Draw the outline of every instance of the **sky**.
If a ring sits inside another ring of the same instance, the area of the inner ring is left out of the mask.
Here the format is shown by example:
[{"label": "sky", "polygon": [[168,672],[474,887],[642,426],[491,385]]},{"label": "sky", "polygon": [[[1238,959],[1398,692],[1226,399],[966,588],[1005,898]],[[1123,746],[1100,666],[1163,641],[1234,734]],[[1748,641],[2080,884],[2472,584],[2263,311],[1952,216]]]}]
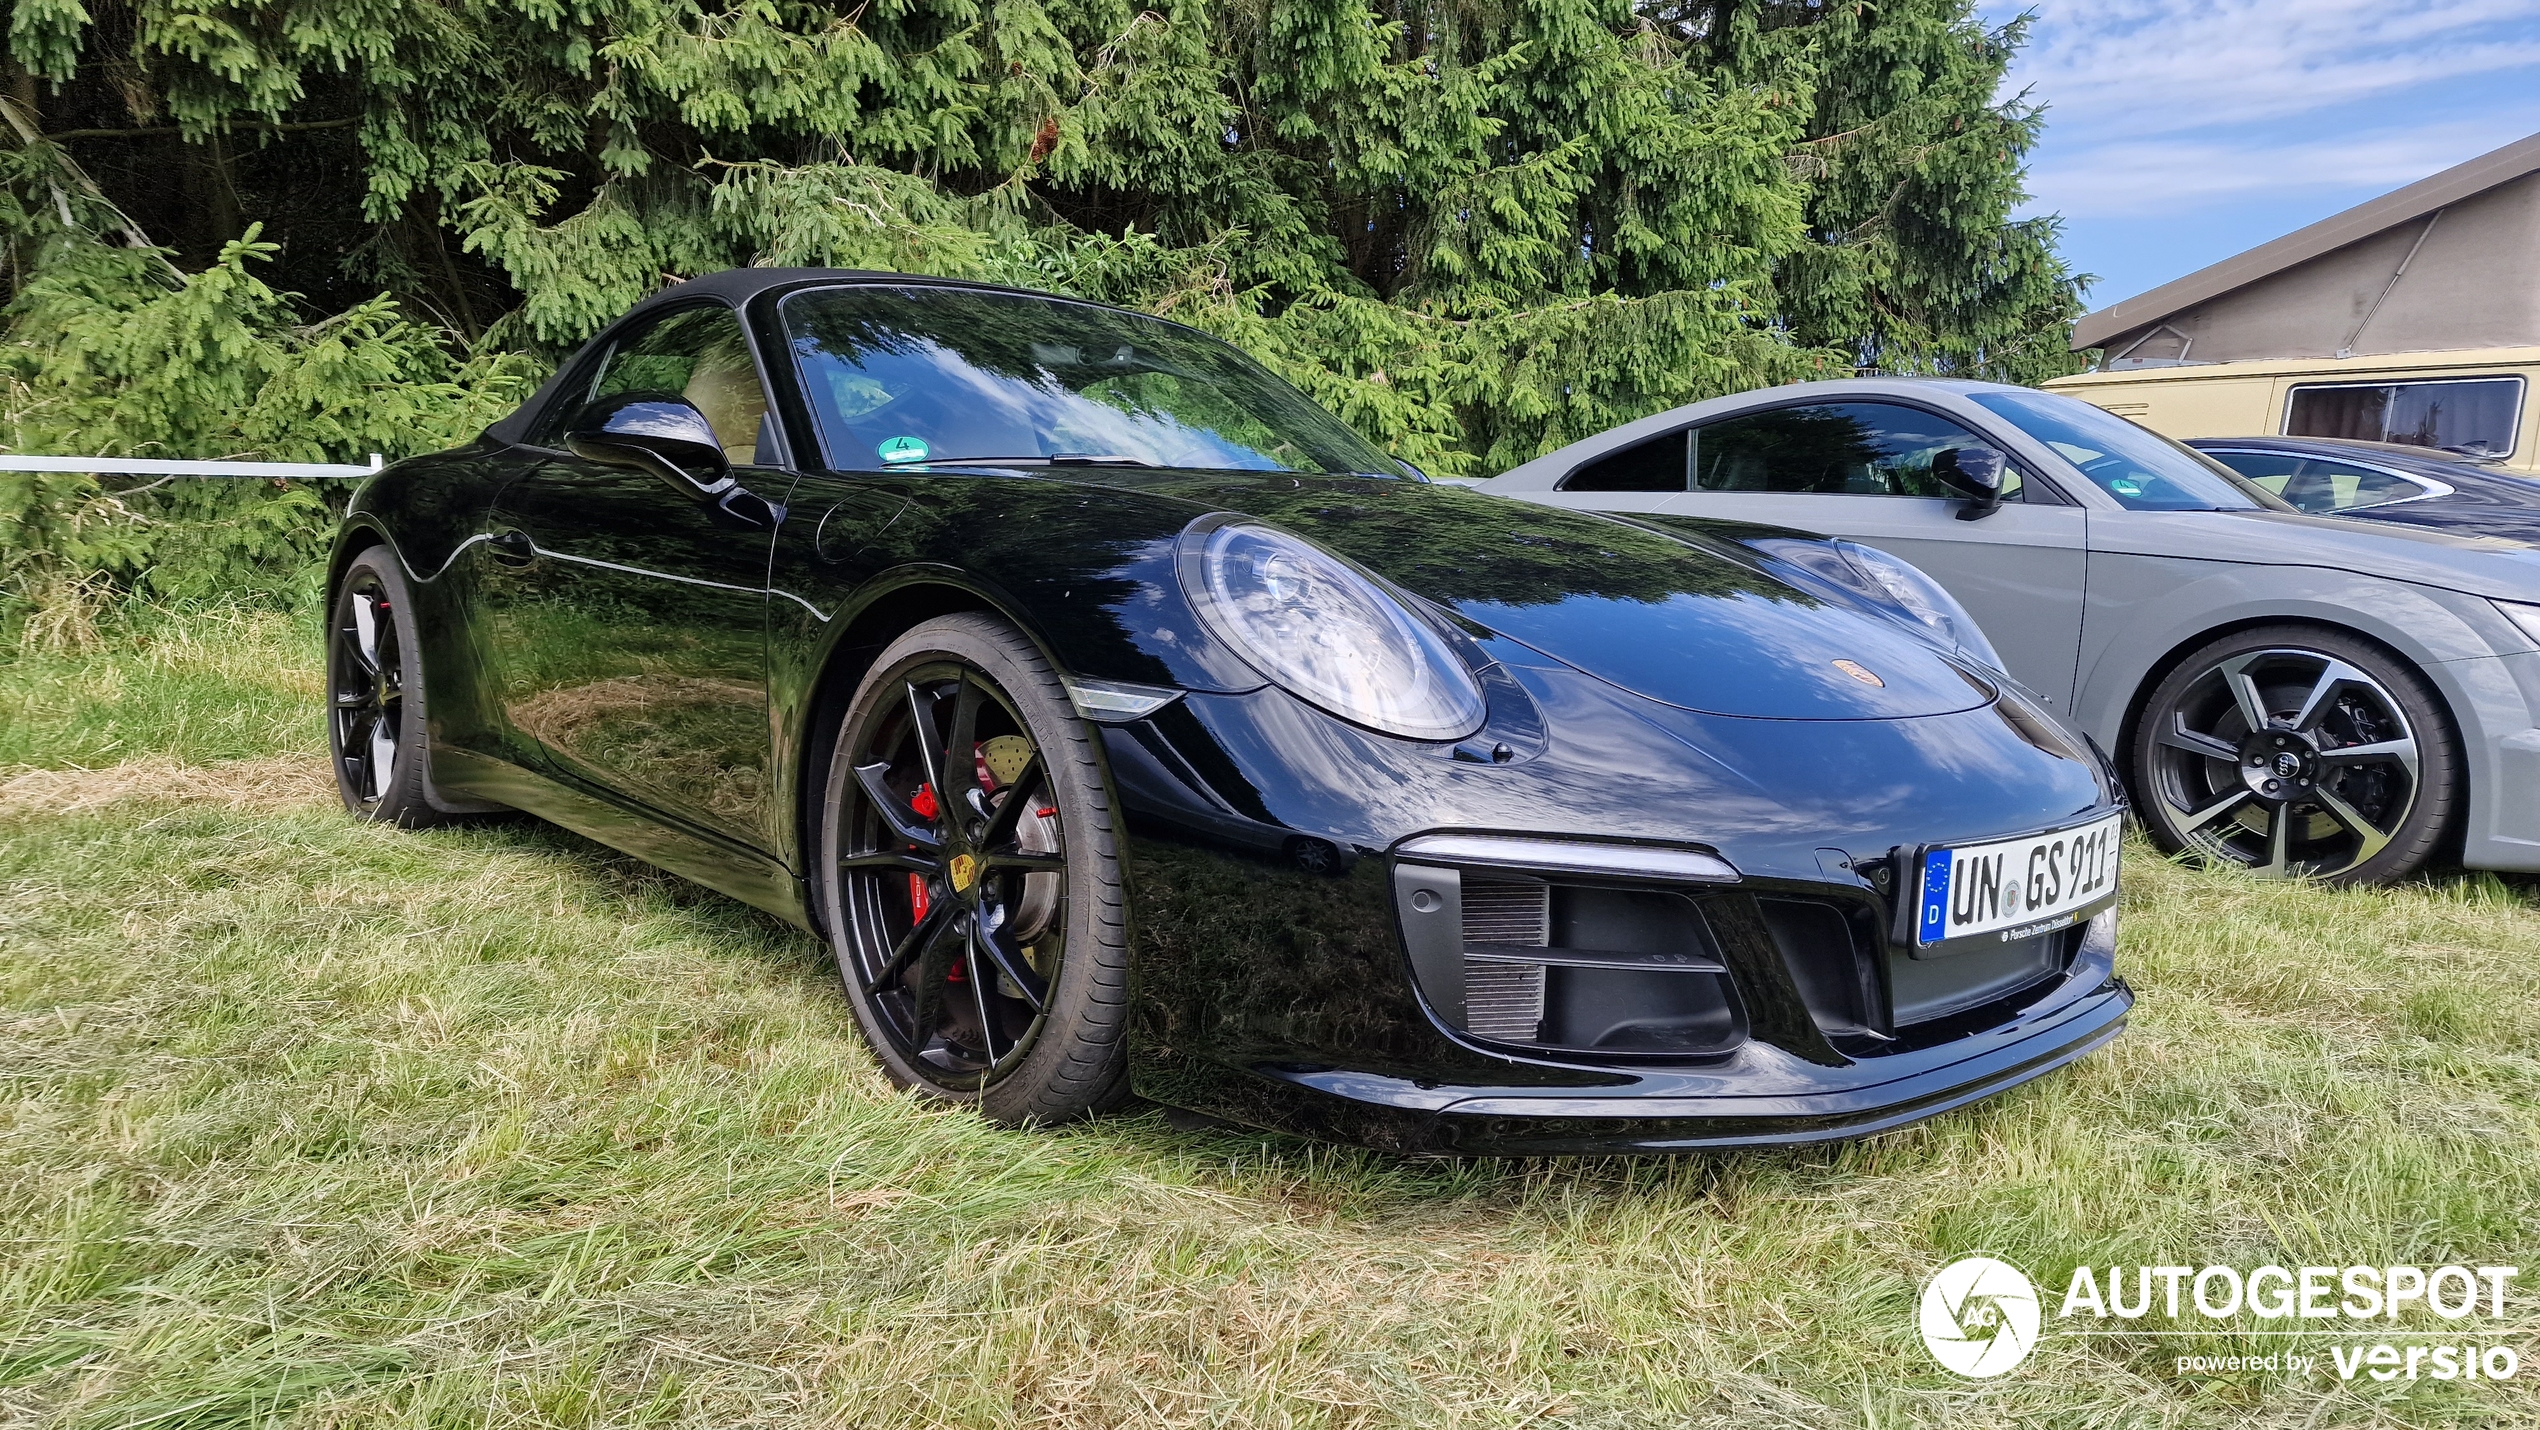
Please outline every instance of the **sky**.
[{"label": "sky", "polygon": [[2030,157],[2028,214],[2058,213],[2065,219],[2063,253],[2075,271],[2098,275],[2084,297],[2097,310],[2540,130],[2540,0],[2031,0],[2027,5],[1980,0],[1980,12],[1996,24],[2028,10],[2036,17],[2007,87],[2047,106],[2044,136]]}]

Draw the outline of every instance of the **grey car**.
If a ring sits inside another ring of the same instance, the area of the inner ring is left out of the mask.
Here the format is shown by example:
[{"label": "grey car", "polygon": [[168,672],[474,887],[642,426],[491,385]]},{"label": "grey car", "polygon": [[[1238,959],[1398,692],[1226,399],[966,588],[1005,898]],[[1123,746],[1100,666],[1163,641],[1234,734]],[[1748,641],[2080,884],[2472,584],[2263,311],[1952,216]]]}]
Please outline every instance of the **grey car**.
[{"label": "grey car", "polygon": [[[1868,378],[1765,389],[1673,409],[1580,441],[1478,485],[1499,494],[1666,526],[1729,520],[1841,536],[1921,568],[1971,613],[2008,672],[2101,745],[2125,771],[2139,817],[2158,844],[2264,874],[2375,883],[2399,877],[2452,850],[2470,868],[2540,871],[2540,549],[2501,537],[2307,515],[2209,458],[2078,400],[2023,387],[1938,379]],[[1912,576],[1869,559],[1862,574],[1897,587]]]}]

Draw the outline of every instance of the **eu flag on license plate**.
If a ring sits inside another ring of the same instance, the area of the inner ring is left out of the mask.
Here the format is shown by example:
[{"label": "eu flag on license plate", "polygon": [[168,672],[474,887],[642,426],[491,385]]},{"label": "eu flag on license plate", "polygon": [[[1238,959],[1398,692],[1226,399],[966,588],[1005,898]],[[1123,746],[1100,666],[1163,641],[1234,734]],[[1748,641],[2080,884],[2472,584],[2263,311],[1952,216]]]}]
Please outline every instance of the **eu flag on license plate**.
[{"label": "eu flag on license plate", "polygon": [[1944,849],[1927,852],[1923,877],[1919,941],[1925,943],[1938,942],[1945,933],[1952,864],[1951,852]]}]

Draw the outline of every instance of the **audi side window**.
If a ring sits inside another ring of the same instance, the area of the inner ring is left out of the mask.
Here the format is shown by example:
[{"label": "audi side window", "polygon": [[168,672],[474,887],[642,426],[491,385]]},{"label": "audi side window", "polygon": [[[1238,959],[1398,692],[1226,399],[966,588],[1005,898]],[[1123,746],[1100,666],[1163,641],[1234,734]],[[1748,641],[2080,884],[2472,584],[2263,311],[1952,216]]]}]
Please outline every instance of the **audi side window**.
[{"label": "audi side window", "polygon": [[[1862,402],[1781,408],[1711,423],[1694,431],[1691,444],[1696,489],[1703,491],[1950,498],[1960,495],[1932,476],[1933,461],[1942,451],[1993,446],[1956,422],[1919,409],[1894,404]],[[2019,470],[2005,466],[2003,499],[2022,500]]]},{"label": "audi side window", "polygon": [[1559,490],[1579,492],[1681,492],[1687,487],[1686,433],[1678,432],[1647,440],[1582,466],[1562,481]]}]

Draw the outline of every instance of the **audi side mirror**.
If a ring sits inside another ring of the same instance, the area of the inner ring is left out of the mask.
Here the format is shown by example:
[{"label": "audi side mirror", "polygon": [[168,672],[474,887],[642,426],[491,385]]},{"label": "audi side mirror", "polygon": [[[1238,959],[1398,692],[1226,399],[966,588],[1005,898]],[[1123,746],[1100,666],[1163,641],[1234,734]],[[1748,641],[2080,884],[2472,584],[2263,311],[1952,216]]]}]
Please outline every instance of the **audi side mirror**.
[{"label": "audi side mirror", "polygon": [[584,410],[563,445],[578,458],[600,465],[646,471],[701,502],[716,503],[737,484],[712,425],[697,408],[680,397],[655,393],[632,393],[606,399]]},{"label": "audi side mirror", "polygon": [[1934,480],[1968,501],[1969,505],[1957,514],[1960,520],[1976,520],[1993,513],[2001,503],[2003,478],[2006,464],[2003,453],[1990,448],[1966,447],[1944,450],[1934,457],[1931,469]]}]

